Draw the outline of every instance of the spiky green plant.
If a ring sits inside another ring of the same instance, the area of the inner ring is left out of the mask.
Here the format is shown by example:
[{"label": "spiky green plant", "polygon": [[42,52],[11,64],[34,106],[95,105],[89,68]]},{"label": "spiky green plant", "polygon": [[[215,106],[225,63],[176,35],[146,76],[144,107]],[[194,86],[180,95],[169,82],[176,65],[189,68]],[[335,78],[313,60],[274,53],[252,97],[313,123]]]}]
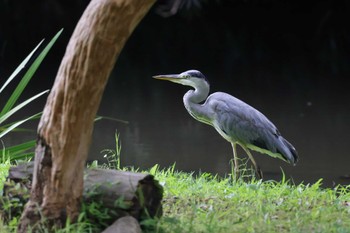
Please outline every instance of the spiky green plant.
[{"label": "spiky green plant", "polygon": [[[43,91],[22,102],[17,104],[18,100],[21,95],[41,63],[47,54],[62,32],[61,29],[51,40],[33,62],[19,82],[17,86],[2,108],[0,112],[0,140],[7,134],[12,131],[16,129],[21,125],[26,122],[30,120],[36,119],[40,117],[41,113],[38,113],[20,120],[4,124],[14,114],[27,105],[41,96],[48,92],[48,90]],[[7,148],[3,144],[0,153],[0,162],[7,159],[14,160],[22,158],[26,155],[25,152],[34,147],[35,143],[35,140],[24,142],[24,143]],[[0,88],[0,96],[3,91],[8,85],[12,81],[17,77],[19,72],[24,69],[27,64],[37,50],[43,42],[43,39],[33,50],[22,62]]]},{"label": "spiky green plant", "polygon": [[115,135],[115,150],[111,149],[105,149],[100,152],[103,153],[104,153],[104,157],[107,159],[108,167],[112,169],[114,169],[121,170],[120,163],[121,147],[120,136],[118,132],[116,130]]}]

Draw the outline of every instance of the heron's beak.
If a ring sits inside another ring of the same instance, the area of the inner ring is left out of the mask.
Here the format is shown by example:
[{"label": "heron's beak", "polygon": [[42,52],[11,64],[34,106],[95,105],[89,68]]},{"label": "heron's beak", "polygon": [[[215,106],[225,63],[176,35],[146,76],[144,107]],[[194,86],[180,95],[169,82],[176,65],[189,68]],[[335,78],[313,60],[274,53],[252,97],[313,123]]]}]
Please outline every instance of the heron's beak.
[{"label": "heron's beak", "polygon": [[169,74],[167,75],[159,75],[153,76],[153,78],[161,80],[166,80],[176,82],[180,79],[181,79],[181,76],[178,74]]}]

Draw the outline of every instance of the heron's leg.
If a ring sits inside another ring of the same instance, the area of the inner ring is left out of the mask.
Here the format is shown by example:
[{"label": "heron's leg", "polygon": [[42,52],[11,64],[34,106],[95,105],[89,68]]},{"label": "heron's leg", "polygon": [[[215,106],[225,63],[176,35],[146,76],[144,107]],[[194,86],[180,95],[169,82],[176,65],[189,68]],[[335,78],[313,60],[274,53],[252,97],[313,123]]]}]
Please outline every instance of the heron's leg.
[{"label": "heron's leg", "polygon": [[239,176],[239,166],[236,147],[237,144],[235,143],[231,143],[233,151],[234,167],[235,177],[236,175],[235,179],[237,180]]},{"label": "heron's leg", "polygon": [[263,176],[262,172],[260,168],[257,164],[250,151],[245,147],[241,145],[240,145],[244,150],[247,154],[251,161],[254,166],[254,167],[259,179],[262,179],[263,177]]}]

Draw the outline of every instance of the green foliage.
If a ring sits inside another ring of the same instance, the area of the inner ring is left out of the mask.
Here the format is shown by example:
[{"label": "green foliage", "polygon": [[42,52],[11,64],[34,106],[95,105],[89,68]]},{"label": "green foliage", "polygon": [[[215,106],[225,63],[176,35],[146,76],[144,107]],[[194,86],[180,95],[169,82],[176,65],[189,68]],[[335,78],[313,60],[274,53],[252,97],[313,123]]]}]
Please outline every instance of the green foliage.
[{"label": "green foliage", "polygon": [[[239,179],[234,179],[234,173],[224,178],[208,173],[202,173],[198,174],[175,171],[175,164],[167,169],[161,169],[157,164],[145,172],[153,175],[164,188],[163,209],[163,217],[159,219],[145,218],[140,223],[145,233],[194,233],[199,232],[203,233],[268,232],[349,232],[350,226],[350,186],[338,186],[332,189],[328,188],[322,188],[322,179],[313,184],[302,184],[296,185],[288,180],[283,172],[281,182],[256,180],[248,168]],[[73,224],[68,220],[64,229],[53,230],[60,233],[81,232],[101,232],[118,214],[112,209],[107,209],[97,202],[83,203],[77,223]],[[131,168],[121,168],[119,163],[114,160],[120,160],[121,145],[118,132],[115,136],[116,150],[107,150],[111,156],[109,165],[122,170],[136,171]],[[20,216],[14,212],[12,216],[5,216],[9,220],[5,225],[0,219],[0,232],[15,232]],[[9,162],[0,166],[0,185],[4,180],[9,166]],[[113,205],[127,208],[123,200],[119,198]],[[16,207],[16,200],[7,203],[6,209]],[[96,162],[91,167],[101,167]],[[49,232],[44,227],[41,232]],[[21,187],[13,187],[17,189],[21,191]],[[93,191],[90,195],[97,195]]]},{"label": "green foliage", "polygon": [[120,170],[121,169],[120,164],[121,149],[121,145],[120,136],[118,132],[116,130],[115,135],[115,149],[105,149],[100,152],[104,154],[104,158],[106,158],[107,159],[108,167],[112,169]]},{"label": "green foliage", "polygon": [[8,174],[8,171],[10,167],[10,163],[8,159],[7,161],[2,161],[4,162],[0,163],[0,195],[1,197],[3,193],[2,189],[3,191],[3,186],[6,178]]},{"label": "green foliage", "polygon": [[334,189],[321,189],[322,179],[314,184],[303,184],[295,185],[285,179],[281,182],[254,180],[247,182],[240,180],[233,182],[228,178],[222,178],[206,173],[197,176],[181,172],[172,172],[168,171],[157,171],[156,178],[164,185],[165,195],[163,207],[165,216],[157,223],[156,232],[255,232],[347,232],[350,227],[350,206],[348,202],[350,198],[350,186],[339,186]]},{"label": "green foliage", "polygon": [[[247,183],[241,179],[233,181],[230,177],[223,178],[207,173],[198,174],[179,172],[175,170],[175,165],[163,170],[157,164],[150,169],[143,172],[152,173],[164,188],[163,217],[159,219],[146,219],[141,222],[145,232],[169,232],[174,233],[181,232],[221,232],[225,233],[244,232],[349,232],[350,226],[350,186],[338,186],[334,189],[322,188],[322,179],[313,184],[302,184],[296,185],[285,179],[281,182],[273,181],[251,180]],[[100,207],[99,203],[84,203],[78,222],[73,224],[67,221],[65,228],[54,232],[100,232],[111,220],[112,216],[117,214]],[[13,216],[12,220],[6,225],[0,222],[0,232],[13,232],[6,229],[14,229],[19,220],[18,216]],[[116,205],[124,202],[116,200]]]},{"label": "green foliage", "polygon": [[31,140],[14,146],[8,147],[4,149],[0,150],[0,152],[3,156],[4,159],[3,160],[7,158],[11,158],[12,161],[23,160],[23,159],[28,160],[34,156],[34,152],[27,152],[28,150],[28,148],[33,148],[36,142],[35,140]]},{"label": "green foliage", "polygon": [[[61,34],[62,30],[60,30],[46,46],[33,62],[19,82],[17,86],[8,99],[4,106],[0,112],[0,139],[10,132],[15,130],[17,127],[30,120],[37,119],[42,113],[38,113],[18,121],[13,122],[3,125],[11,116],[27,105],[41,96],[48,92],[48,90],[42,92],[16,105],[17,102],[26,87],[41,63],[53,45]],[[28,155],[24,153],[35,145],[35,141],[28,141],[30,142],[23,143],[19,145],[8,148],[3,147],[0,153],[2,156],[0,160],[9,158],[12,160],[23,158],[23,156]],[[18,73],[24,68],[43,41],[41,41],[34,49],[22,62],[0,88],[0,95],[12,80],[13,81],[16,76],[17,78]]]}]

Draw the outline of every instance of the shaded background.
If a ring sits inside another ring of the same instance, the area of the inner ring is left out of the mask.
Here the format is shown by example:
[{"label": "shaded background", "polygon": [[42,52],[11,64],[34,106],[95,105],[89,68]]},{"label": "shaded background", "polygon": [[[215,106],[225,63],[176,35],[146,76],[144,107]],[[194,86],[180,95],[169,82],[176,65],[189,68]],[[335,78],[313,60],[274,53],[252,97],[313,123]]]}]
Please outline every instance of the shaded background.
[{"label": "shaded background", "polygon": [[[325,185],[348,184],[350,172],[348,146],[350,135],[349,80],[350,68],[350,1],[307,1],[307,4],[296,1],[206,0],[197,5],[197,1],[188,1],[175,16],[163,17],[159,13],[168,11],[171,1],[159,1],[139,25],[121,53],[108,84],[98,114],[126,120],[128,124],[105,120],[96,123],[89,159],[104,160],[101,150],[114,147],[114,131],[119,130],[122,144],[122,165],[148,168],[156,164],[167,167],[175,163],[178,170],[211,172],[224,175],[230,172],[229,161],[232,157],[231,146],[211,128],[196,121],[190,117],[183,106],[182,97],[188,88],[183,86],[151,79],[151,75],[181,72],[191,68],[201,70],[210,81],[212,91],[222,91],[230,93],[257,108],[273,121],[282,133],[299,150],[300,162],[294,167],[267,156],[255,153],[256,160],[260,163],[266,179],[281,179],[281,169],[296,182],[313,182],[323,177]],[[11,73],[42,38],[49,39],[63,27],[64,32],[39,69],[24,95],[24,99],[42,90],[51,88],[59,65],[72,31],[89,1],[78,0],[72,1],[43,0],[33,1],[20,1],[0,0],[0,83],[4,82]],[[6,147],[35,137],[35,132],[10,134],[4,141]],[[46,99],[42,99],[19,113],[18,118],[42,110]],[[4,103],[11,90],[0,97],[0,104]],[[37,122],[25,125],[35,130]]]}]

